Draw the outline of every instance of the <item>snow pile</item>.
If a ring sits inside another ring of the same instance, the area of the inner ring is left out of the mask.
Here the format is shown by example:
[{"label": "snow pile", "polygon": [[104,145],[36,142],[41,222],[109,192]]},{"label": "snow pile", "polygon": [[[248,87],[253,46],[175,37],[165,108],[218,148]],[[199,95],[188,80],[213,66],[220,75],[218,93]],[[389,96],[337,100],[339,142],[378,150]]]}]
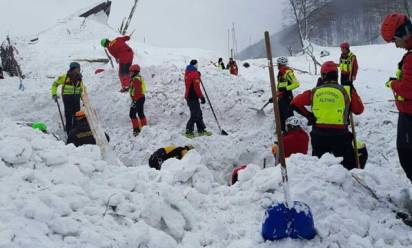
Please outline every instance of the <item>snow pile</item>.
[{"label": "snow pile", "polygon": [[[52,131],[62,134],[57,108],[50,98],[50,85],[56,76],[66,71],[68,63],[75,59],[106,58],[99,44],[100,38],[117,36],[106,25],[72,18],[39,35],[37,44],[27,44],[26,38],[19,39],[17,46],[24,59],[21,68],[26,72],[26,92],[17,91],[18,81],[7,77],[0,85],[0,105],[5,106],[0,113],[0,246],[5,247],[196,247],[263,248],[278,245],[287,247],[411,247],[412,235],[409,228],[396,218],[389,207],[376,200],[353,179],[351,173],[358,175],[382,196],[389,196],[400,207],[408,197],[410,185],[399,166],[395,146],[396,114],[389,112],[395,109],[391,100],[391,92],[385,89],[384,82],[391,75],[402,53],[391,46],[369,46],[352,48],[358,56],[361,69],[356,86],[366,105],[365,113],[356,119],[358,135],[368,146],[369,160],[365,170],[348,172],[339,164],[340,159],[327,154],[320,159],[296,154],[287,160],[292,199],[307,203],[311,208],[319,235],[312,241],[285,240],[273,243],[264,243],[260,235],[260,228],[265,209],[275,202],[283,200],[280,168],[274,168],[270,148],[273,141],[274,120],[270,105],[266,110],[266,117],[258,117],[252,107],[261,107],[271,95],[264,60],[253,60],[249,69],[242,68],[239,77],[233,77],[211,65],[209,61],[219,57],[209,52],[193,49],[177,49],[155,48],[130,41],[136,53],[135,62],[140,64],[148,87],[145,108],[149,123],[136,138],[132,136],[129,115],[130,97],[118,92],[117,70],[107,65],[82,62],[82,71],[91,99],[119,157],[126,167],[111,166],[101,159],[99,149],[94,146],[75,147],[56,140],[53,136],[16,125],[16,121],[45,121]],[[198,58],[204,83],[222,126],[230,135],[220,136],[208,105],[202,106],[207,127],[216,135],[188,140],[182,135],[188,118],[188,109],[183,98],[183,74],[185,65],[192,58]],[[172,144],[181,145],[192,144],[196,148],[181,160],[171,159],[165,162],[161,171],[150,169],[147,164],[148,157],[158,148]],[[296,93],[315,87],[316,75],[297,73],[301,86]],[[240,173],[238,183],[231,187],[226,185],[231,169],[241,164],[248,164],[248,168]],[[307,70],[308,60],[304,57],[295,57],[290,59],[294,67]],[[339,48],[314,48],[320,51],[327,49],[331,55],[322,59],[336,61],[339,56]],[[96,68],[106,69],[102,74],[93,75]],[[262,170],[264,158],[268,168]]]}]

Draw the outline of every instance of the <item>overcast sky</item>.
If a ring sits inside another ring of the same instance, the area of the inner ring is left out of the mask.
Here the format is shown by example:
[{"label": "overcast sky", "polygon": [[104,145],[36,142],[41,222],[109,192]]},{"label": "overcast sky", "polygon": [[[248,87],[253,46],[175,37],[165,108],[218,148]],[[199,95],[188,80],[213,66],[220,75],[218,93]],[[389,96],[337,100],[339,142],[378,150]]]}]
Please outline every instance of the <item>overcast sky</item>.
[{"label": "overcast sky", "polygon": [[[273,32],[280,30],[282,26],[282,13],[285,7],[284,0],[140,0],[130,30],[137,29],[133,37],[141,41],[145,38],[148,44],[165,47],[191,47],[219,51],[227,54],[228,29],[235,23],[238,39],[238,45],[239,51],[249,45],[250,41],[255,42],[262,38],[265,30]],[[100,1],[96,0],[0,0],[0,34],[20,35],[25,34],[34,34],[54,24],[59,18],[63,18],[78,10]],[[122,18],[128,15],[134,0],[112,0],[112,12],[109,22],[111,26],[116,28],[120,25]]]}]

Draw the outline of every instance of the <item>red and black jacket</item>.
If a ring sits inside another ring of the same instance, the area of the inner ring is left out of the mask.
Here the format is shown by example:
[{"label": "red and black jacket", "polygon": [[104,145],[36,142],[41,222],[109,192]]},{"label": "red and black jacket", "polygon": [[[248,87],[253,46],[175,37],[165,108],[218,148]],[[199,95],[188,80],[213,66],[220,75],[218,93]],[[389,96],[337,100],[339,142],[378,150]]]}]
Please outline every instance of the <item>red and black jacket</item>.
[{"label": "red and black jacket", "polygon": [[396,105],[399,111],[399,112],[406,113],[412,115],[412,50],[409,50],[404,56],[399,64],[399,68],[401,72],[400,79],[392,81],[391,87],[396,97]]},{"label": "red and black jacket", "polygon": [[188,100],[195,100],[201,98],[203,98],[203,94],[200,87],[201,81],[200,72],[198,72],[196,68],[194,66],[190,65],[186,67],[185,76],[185,99]]}]

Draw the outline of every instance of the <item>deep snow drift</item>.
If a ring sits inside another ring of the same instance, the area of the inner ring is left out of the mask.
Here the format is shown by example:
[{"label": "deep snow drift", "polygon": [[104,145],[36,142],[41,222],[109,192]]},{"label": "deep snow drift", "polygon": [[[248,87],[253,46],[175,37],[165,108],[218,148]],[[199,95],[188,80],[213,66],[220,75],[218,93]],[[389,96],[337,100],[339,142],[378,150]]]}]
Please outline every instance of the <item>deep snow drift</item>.
[{"label": "deep snow drift", "polygon": [[[149,124],[138,137],[133,138],[128,113],[130,101],[128,95],[119,93],[117,70],[105,65],[82,63],[83,76],[91,99],[112,141],[115,151],[125,166],[113,166],[101,160],[98,147],[94,146],[76,148],[27,127],[17,125],[16,121],[44,120],[52,131],[62,134],[57,109],[50,97],[50,86],[55,77],[64,72],[70,61],[78,59],[104,58],[105,54],[99,45],[100,38],[117,36],[109,27],[91,21],[76,19],[61,23],[40,35],[38,43],[29,45],[28,38],[17,39],[23,70],[27,75],[24,92],[18,91],[18,79],[10,78],[0,81],[0,102],[3,107],[0,116],[0,247],[147,247],[154,248],[187,247],[219,247],[240,248],[281,246],[286,247],[410,247],[412,243],[410,228],[395,218],[390,208],[373,198],[353,180],[351,173],[357,174],[382,196],[390,196],[395,203],[401,205],[410,186],[399,165],[395,145],[396,115],[390,92],[383,84],[393,73],[403,53],[390,45],[354,47],[362,70],[355,84],[366,105],[365,113],[355,119],[359,137],[367,144],[370,157],[365,170],[346,171],[339,163],[340,159],[327,154],[321,159],[297,154],[287,160],[292,198],[306,203],[311,207],[319,235],[312,241],[285,240],[273,243],[264,243],[260,235],[260,228],[265,208],[274,202],[283,200],[280,167],[273,167],[269,149],[274,139],[274,122],[270,106],[266,110],[267,116],[260,119],[250,107],[261,107],[270,96],[267,70],[263,68],[265,60],[250,61],[251,69],[242,68],[237,79],[211,65],[219,55],[195,49],[175,49],[155,48],[130,41],[136,53],[135,61],[142,66],[148,89],[145,106]],[[188,116],[188,109],[183,98],[184,84],[182,80],[185,66],[192,57],[199,60],[203,79],[222,126],[231,135],[220,136],[209,107],[203,107],[206,126],[216,135],[189,140],[182,135]],[[171,144],[184,145],[190,143],[196,147],[181,161],[173,159],[166,162],[160,172],[148,168],[147,159],[156,149]],[[232,167],[240,164],[249,164],[248,169],[239,175],[239,182],[231,187],[226,185]],[[297,92],[314,87],[317,77],[312,75],[296,73],[302,85]],[[292,66],[306,70],[310,61],[303,56],[289,59]],[[338,60],[339,49],[327,48],[332,54],[323,60]],[[104,68],[105,72],[94,76],[96,68]],[[263,158],[267,158],[267,168],[263,169]]]}]

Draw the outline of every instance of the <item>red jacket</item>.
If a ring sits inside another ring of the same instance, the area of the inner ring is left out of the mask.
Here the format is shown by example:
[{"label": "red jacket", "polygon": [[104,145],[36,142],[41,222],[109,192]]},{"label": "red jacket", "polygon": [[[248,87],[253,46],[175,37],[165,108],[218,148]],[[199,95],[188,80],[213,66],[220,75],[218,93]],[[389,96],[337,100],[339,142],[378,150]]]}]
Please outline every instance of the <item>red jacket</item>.
[{"label": "red jacket", "polygon": [[412,52],[408,52],[403,58],[400,64],[401,68],[402,75],[400,80],[393,80],[391,85],[393,91],[395,95],[400,96],[404,98],[402,102],[397,96],[396,105],[399,111],[403,113],[412,114]]},{"label": "red jacket", "polygon": [[234,61],[233,63],[229,64],[229,70],[230,74],[234,75],[238,75],[238,67],[236,63]]},{"label": "red jacket", "polygon": [[200,99],[198,98],[203,98],[203,94],[200,87],[201,81],[201,77],[199,72],[194,67],[194,66],[189,65],[186,70],[185,73],[185,99],[189,100]]},{"label": "red jacket", "polygon": [[131,79],[129,88],[129,92],[132,99],[132,100],[136,101],[143,97],[144,95],[142,86],[143,78],[139,75],[140,76],[135,76]]},{"label": "red jacket", "polygon": [[133,50],[125,43],[131,38],[128,36],[122,36],[124,37],[119,37],[109,43],[108,47],[108,50],[113,57],[118,60],[120,64],[131,64],[133,61]]},{"label": "red jacket", "polygon": [[299,128],[299,129],[288,131],[283,137],[284,141],[285,157],[286,158],[290,157],[293,154],[301,153],[302,154],[307,154],[308,150],[309,138],[309,136],[303,129]]},{"label": "red jacket", "polygon": [[[297,108],[301,114],[305,116],[306,117],[308,117],[312,114],[303,106],[311,106],[312,102],[312,90],[308,90],[298,95],[291,101],[291,106]],[[355,89],[354,88],[351,92],[351,97],[350,108],[351,112],[357,115],[361,114],[364,110],[364,106],[360,98]],[[324,128],[347,128],[347,126],[345,125],[316,125],[317,127]]]}]

